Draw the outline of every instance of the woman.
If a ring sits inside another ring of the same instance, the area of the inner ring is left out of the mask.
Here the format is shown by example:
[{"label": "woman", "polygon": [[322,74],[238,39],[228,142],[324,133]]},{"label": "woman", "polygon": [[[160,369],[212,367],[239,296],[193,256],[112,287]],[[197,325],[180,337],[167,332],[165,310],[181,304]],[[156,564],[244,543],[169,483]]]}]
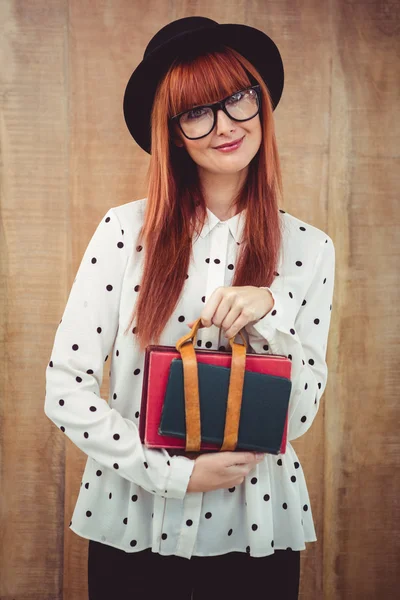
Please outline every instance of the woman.
[{"label": "woman", "polygon": [[[334,285],[335,250],[329,235],[278,208],[282,185],[272,116],[283,90],[283,67],[278,48],[264,32],[242,25],[221,25],[204,17],[190,17],[167,24],[150,40],[142,61],[129,79],[124,98],[124,115],[129,130],[136,142],[151,155],[146,198],[111,208],[99,224],[85,252],[55,337],[51,360],[47,368],[45,413],[88,457],[70,528],[89,541],[88,575],[89,599],[168,598],[181,599],[298,598],[301,550],[316,537],[304,473],[290,441],[303,435],[312,424],[327,382],[326,351]],[[219,452],[195,455],[148,448],[141,443],[138,431],[145,347],[151,343],[173,346],[200,315],[203,327],[198,331],[197,346],[229,351],[228,339],[241,331],[247,336],[249,352],[286,355],[292,362],[287,451],[281,456],[248,452]],[[104,365],[112,351],[109,403],[99,397]],[[238,140],[237,146],[225,151],[220,147]]]}]

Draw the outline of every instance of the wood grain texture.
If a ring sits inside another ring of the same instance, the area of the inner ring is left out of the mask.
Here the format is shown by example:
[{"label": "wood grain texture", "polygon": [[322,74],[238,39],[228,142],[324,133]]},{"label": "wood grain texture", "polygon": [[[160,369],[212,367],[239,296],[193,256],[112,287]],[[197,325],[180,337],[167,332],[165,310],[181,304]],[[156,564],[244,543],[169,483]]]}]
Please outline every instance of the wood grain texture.
[{"label": "wood grain texture", "polygon": [[1,44],[0,92],[1,106],[0,136],[1,224],[0,254],[1,258],[1,355],[0,446],[1,456],[0,507],[0,596],[2,600],[42,598],[48,600],[60,597],[63,574],[65,440],[43,415],[44,372],[50,353],[50,344],[60,317],[60,308],[65,299],[66,287],[69,200],[68,187],[67,105],[68,95],[65,66],[66,54],[66,2],[56,0],[48,6],[44,3],[0,2]]},{"label": "wood grain texture", "polygon": [[[55,335],[81,257],[99,221],[110,207],[144,197],[149,156],[135,144],[126,127],[122,111],[124,87],[151,37],[170,20],[198,14],[225,23],[243,23],[262,29],[276,41],[285,64],[285,88],[274,118],[283,171],[285,210],[331,235],[336,248],[336,280],[327,358],[329,370],[328,382],[316,420],[306,436],[292,442],[305,471],[318,540],[301,553],[301,600],[371,600],[395,597],[398,585],[399,539],[399,445],[397,429],[399,376],[396,328],[399,323],[399,278],[398,193],[400,181],[398,108],[400,4],[394,0],[233,0],[221,3],[207,1],[51,0],[1,0],[0,75],[1,284],[0,517],[0,600],[83,600],[87,598],[87,542],[68,529],[87,458],[44,415],[45,373]],[[109,365],[106,361],[101,396],[108,398]]]}]

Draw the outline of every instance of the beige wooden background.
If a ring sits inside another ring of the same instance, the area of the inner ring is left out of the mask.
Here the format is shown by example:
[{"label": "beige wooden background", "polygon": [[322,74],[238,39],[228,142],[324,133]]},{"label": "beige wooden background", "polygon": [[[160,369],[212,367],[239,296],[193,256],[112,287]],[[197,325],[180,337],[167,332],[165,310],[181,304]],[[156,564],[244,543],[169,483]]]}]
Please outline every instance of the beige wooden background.
[{"label": "beige wooden background", "polygon": [[[161,26],[182,16],[203,15],[224,23],[243,23],[263,29],[278,43],[285,66],[285,88],[275,116],[285,186],[285,210],[329,233],[336,246],[336,281],[328,355],[329,377],[321,408],[311,430],[293,444],[304,466],[319,540],[302,552],[300,598],[305,600],[390,599],[397,597],[399,578],[399,437],[398,433],[399,375],[399,195],[400,173],[399,148],[399,2],[379,0],[233,0],[217,3],[213,0],[0,0],[0,47],[1,305],[0,318],[1,356],[0,453],[0,600],[82,600],[87,598],[87,542],[68,529],[86,458],[44,415],[45,373],[55,335],[75,273],[92,233],[109,207],[145,197],[144,178],[149,158],[131,139],[122,117],[122,97],[128,77],[142,58],[145,45]],[[102,387],[102,398],[107,398],[108,371]]]}]

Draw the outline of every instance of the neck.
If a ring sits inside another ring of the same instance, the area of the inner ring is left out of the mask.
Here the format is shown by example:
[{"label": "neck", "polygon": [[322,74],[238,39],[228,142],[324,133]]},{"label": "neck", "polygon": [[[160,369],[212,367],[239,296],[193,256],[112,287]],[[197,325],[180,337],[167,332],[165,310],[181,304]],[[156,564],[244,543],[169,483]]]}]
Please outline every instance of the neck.
[{"label": "neck", "polygon": [[215,173],[203,170],[199,166],[199,176],[206,204],[210,211],[214,213],[220,220],[226,220],[235,215],[237,211],[237,207],[233,205],[235,199],[247,176],[248,167],[236,173]]}]

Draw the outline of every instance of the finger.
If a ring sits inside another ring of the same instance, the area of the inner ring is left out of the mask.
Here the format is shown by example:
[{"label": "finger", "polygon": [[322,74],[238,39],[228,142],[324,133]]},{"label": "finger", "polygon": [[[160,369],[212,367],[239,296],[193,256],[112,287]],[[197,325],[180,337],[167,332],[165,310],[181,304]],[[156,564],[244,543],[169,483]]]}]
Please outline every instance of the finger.
[{"label": "finger", "polygon": [[209,327],[212,325],[212,319],[220,303],[223,299],[227,289],[230,289],[222,286],[221,286],[214,290],[210,297],[207,301],[201,315],[201,319],[204,326]]},{"label": "finger", "polygon": [[238,306],[231,303],[226,305],[222,307],[222,302],[220,306],[221,312],[213,317],[215,322],[221,322],[221,327],[223,330],[226,337],[231,337],[244,326],[244,321],[242,313],[242,308]]},{"label": "finger", "polygon": [[[247,320],[244,318],[243,314],[240,309],[236,319],[234,316],[234,319],[230,326],[227,329],[224,325],[224,334],[227,339],[230,339],[231,337],[235,337],[238,332],[247,324]],[[231,314],[235,315],[234,309],[232,308],[229,314],[229,317]]]},{"label": "finger", "polygon": [[229,461],[232,465],[237,464],[246,464],[254,462],[256,460],[256,456],[255,453],[249,452],[231,452],[231,456],[229,457]]},{"label": "finger", "polygon": [[212,316],[212,320],[213,324],[224,329],[228,329],[231,323],[236,320],[238,314],[240,314],[241,310],[238,311],[234,308],[233,303],[234,299],[233,299],[231,294],[225,292]]}]

